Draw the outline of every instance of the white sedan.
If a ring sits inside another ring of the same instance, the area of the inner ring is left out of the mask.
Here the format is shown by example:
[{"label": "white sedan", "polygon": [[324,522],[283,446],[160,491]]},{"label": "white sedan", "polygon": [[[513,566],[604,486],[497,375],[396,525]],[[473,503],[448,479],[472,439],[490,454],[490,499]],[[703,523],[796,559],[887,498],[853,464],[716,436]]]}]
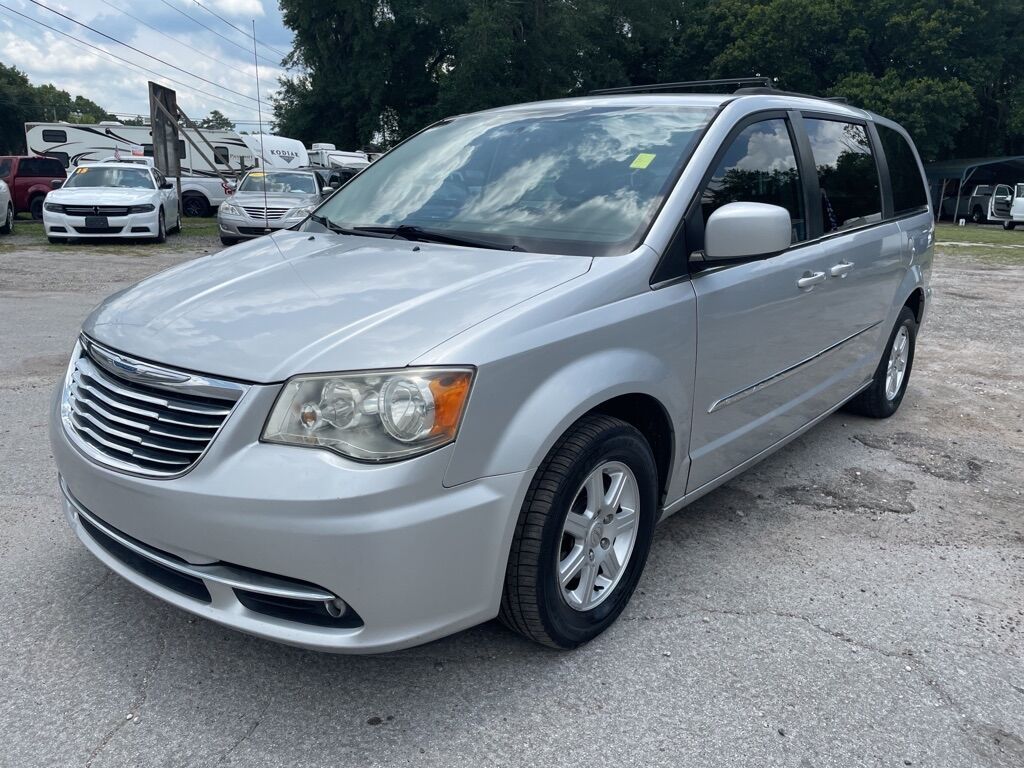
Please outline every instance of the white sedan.
[{"label": "white sedan", "polygon": [[170,221],[171,232],[180,230],[181,218],[175,186],[154,168],[131,163],[106,162],[78,166],[62,187],[49,193],[43,205],[43,221],[46,234],[52,244],[80,238],[144,238],[164,242]]},{"label": "white sedan", "polygon": [[12,199],[9,187],[3,180],[0,180],[0,213],[3,223],[0,227],[0,234],[10,234],[13,232],[14,218],[14,211]]}]

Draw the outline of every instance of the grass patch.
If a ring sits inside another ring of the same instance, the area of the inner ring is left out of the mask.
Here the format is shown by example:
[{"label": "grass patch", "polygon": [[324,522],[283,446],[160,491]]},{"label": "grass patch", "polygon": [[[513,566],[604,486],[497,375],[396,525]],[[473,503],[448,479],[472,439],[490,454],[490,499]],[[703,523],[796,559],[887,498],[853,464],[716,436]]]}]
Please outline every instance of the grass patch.
[{"label": "grass patch", "polygon": [[1024,225],[1016,230],[1009,231],[1002,229],[1001,225],[975,225],[971,224],[961,227],[951,223],[943,222],[936,225],[936,243],[940,246],[944,243],[955,242],[982,245],[1014,245],[1024,247]]},{"label": "grass patch", "polygon": [[[14,236],[17,240],[11,244],[21,247],[26,246],[42,246],[52,248],[65,248],[64,244],[56,245],[49,244],[46,237],[42,221],[28,218],[17,218],[15,222]],[[171,245],[179,238],[200,238],[215,239],[218,235],[217,217],[205,217],[203,218],[182,218],[182,232],[169,235],[167,245]],[[123,241],[119,238],[111,238],[103,241],[104,244],[118,245]],[[5,244],[0,240],[0,245]]]}]

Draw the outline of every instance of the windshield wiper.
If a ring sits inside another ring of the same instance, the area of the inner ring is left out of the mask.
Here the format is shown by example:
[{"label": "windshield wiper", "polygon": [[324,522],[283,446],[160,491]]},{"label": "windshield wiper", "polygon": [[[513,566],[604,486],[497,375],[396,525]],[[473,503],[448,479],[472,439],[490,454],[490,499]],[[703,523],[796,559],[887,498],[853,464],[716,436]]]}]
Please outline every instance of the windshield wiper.
[{"label": "windshield wiper", "polygon": [[362,228],[346,228],[336,224],[331,220],[324,216],[314,214],[310,214],[309,219],[319,224],[334,233],[355,236],[365,236],[383,238],[390,238],[391,234],[384,234],[371,231],[366,231]]},{"label": "windshield wiper", "polygon": [[399,237],[408,240],[430,242],[462,246],[511,251],[524,251],[521,246],[514,244],[508,246],[489,241],[463,237],[426,229],[413,225],[405,224],[393,227],[375,226],[362,226],[353,228],[360,232],[370,232]]}]

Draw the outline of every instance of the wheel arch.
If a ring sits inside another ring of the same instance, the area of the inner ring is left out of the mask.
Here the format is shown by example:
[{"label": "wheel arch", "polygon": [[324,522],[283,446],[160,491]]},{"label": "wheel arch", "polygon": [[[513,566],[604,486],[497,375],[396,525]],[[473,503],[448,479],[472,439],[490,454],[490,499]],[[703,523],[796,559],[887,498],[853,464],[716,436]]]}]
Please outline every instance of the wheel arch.
[{"label": "wheel arch", "polygon": [[925,307],[925,294],[924,289],[919,286],[914,289],[903,303],[903,306],[910,308],[913,313],[918,324],[920,324],[923,318]]}]

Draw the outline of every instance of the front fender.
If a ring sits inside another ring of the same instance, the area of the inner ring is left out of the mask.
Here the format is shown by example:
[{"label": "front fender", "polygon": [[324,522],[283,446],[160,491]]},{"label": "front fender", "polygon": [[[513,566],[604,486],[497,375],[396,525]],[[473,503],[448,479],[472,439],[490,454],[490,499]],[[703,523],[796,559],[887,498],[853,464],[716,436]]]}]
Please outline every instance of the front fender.
[{"label": "front fender", "polygon": [[544,345],[525,345],[517,352],[480,365],[463,425],[445,479],[445,485],[455,485],[487,476],[535,469],[558,439],[577,419],[606,401],[622,395],[639,394],[653,397],[668,414],[674,436],[673,463],[670,469],[669,498],[685,485],[696,343],[695,298],[689,282],[654,291],[650,291],[529,333],[529,338],[545,337]]}]

